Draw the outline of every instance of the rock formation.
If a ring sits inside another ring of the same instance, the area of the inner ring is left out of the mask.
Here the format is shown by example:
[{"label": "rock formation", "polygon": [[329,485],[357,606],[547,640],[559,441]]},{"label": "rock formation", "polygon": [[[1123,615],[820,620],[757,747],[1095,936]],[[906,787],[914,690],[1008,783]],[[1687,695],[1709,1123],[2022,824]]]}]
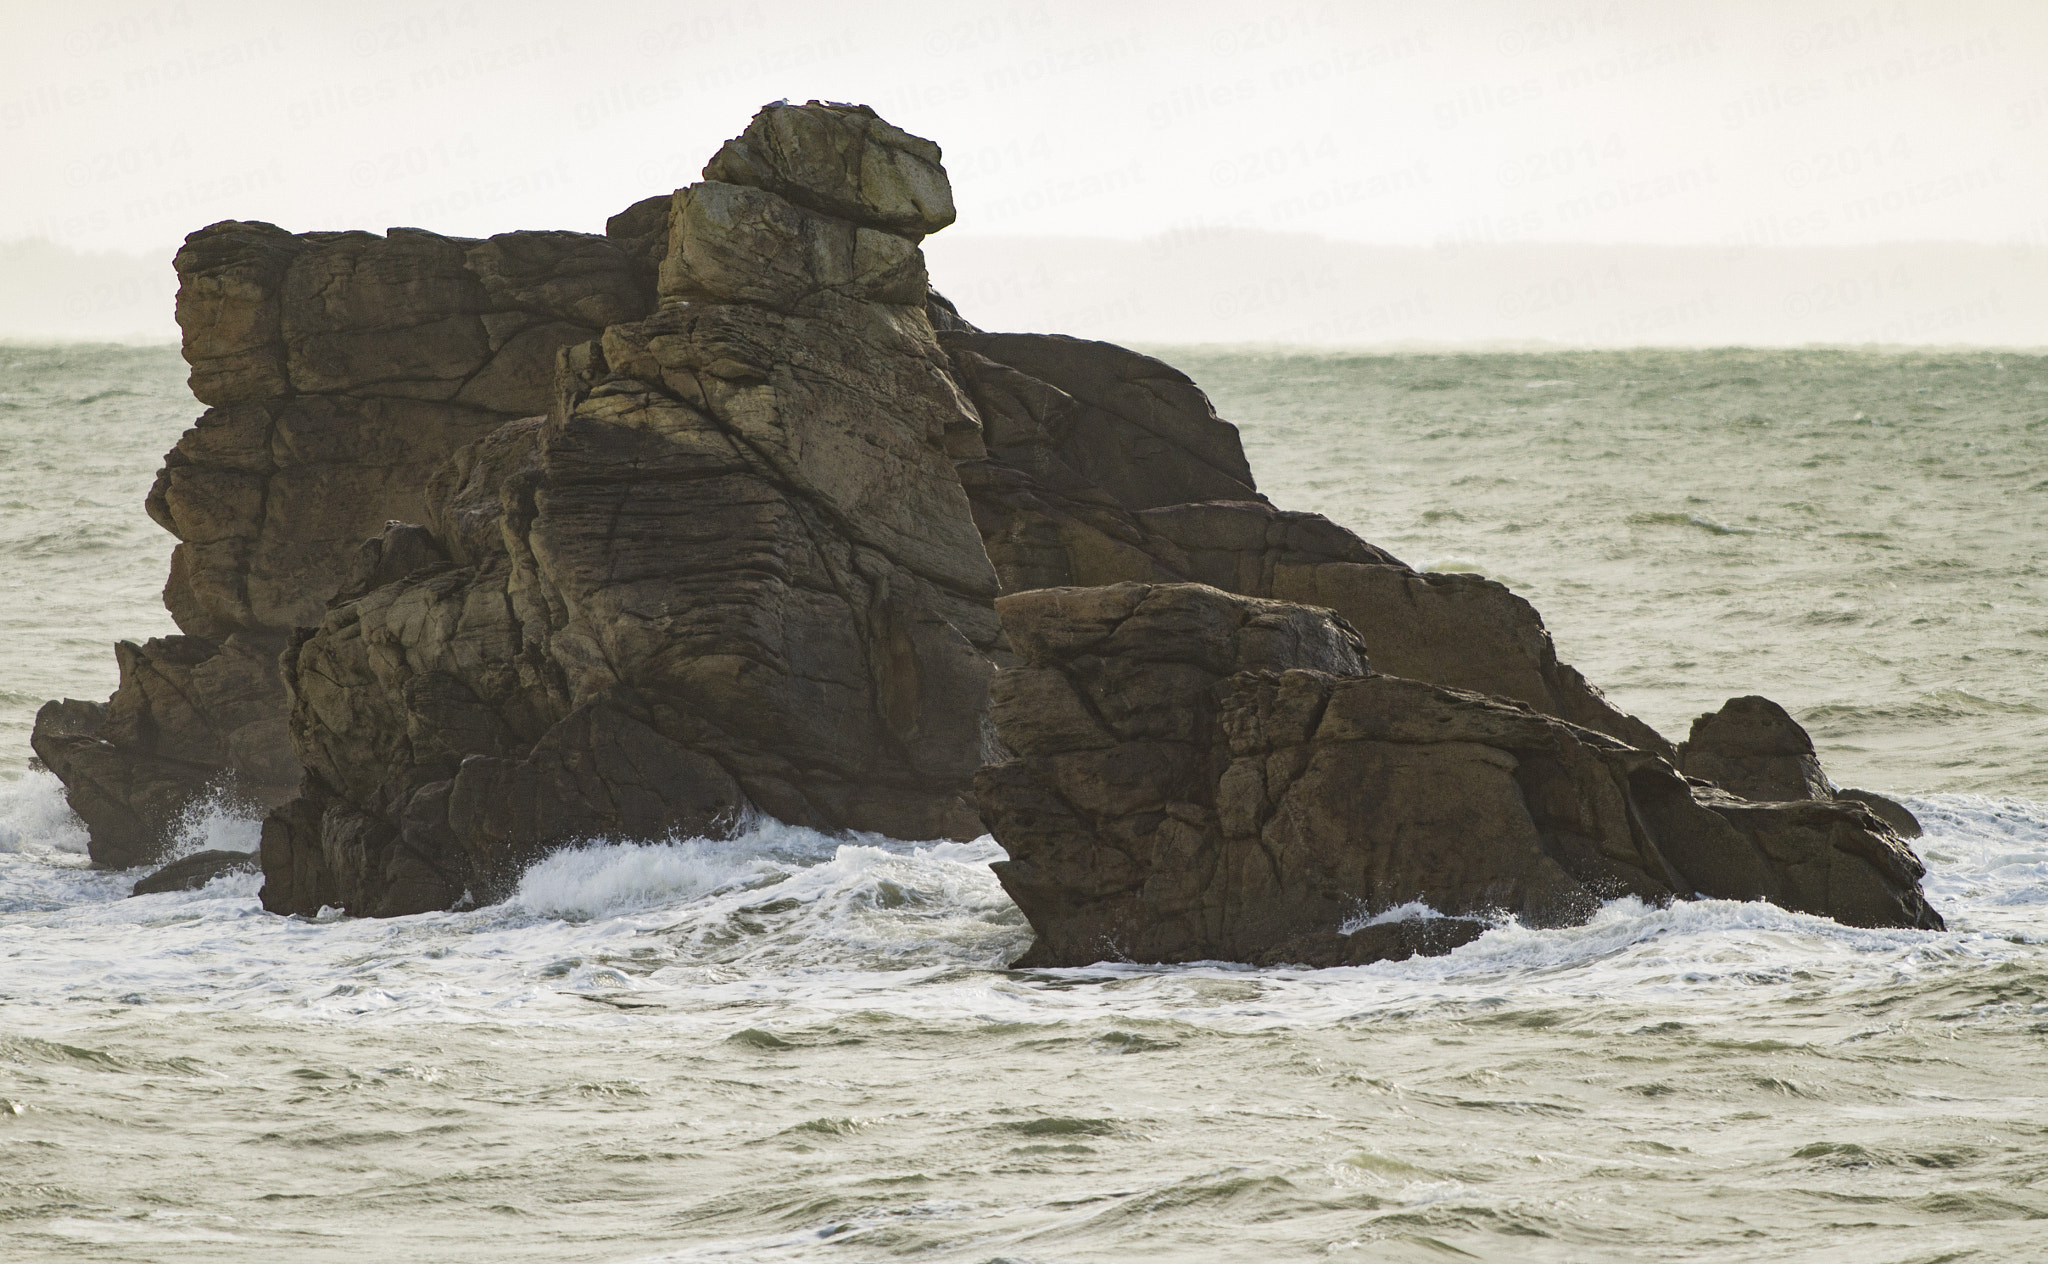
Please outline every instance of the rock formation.
[{"label": "rock formation", "polygon": [[420,520],[428,478],[457,449],[548,405],[558,350],[651,309],[654,277],[640,240],[561,232],[511,233],[476,242],[414,230],[292,234],[269,224],[227,221],[193,233],[177,256],[178,315],[193,393],[209,408],[169,454],[145,503],[151,516],[177,539],[163,600],[184,635],[117,646],[121,685],[109,703],[53,702],[37,716],[35,753],[65,781],[71,805],[90,827],[95,862],[122,868],[155,860],[185,807],[212,792],[266,807],[291,797],[301,773],[287,736],[278,658],[295,626],[318,623],[363,540],[392,519]]},{"label": "rock formation", "polygon": [[1186,376],[1152,358],[1111,345],[1049,335],[980,333],[950,313],[941,340],[978,410],[988,457],[961,465],[983,540],[1007,592],[1066,585],[1192,581],[1247,595],[1297,601],[1332,608],[1364,634],[1377,660],[1398,675],[1507,697],[1668,757],[1672,747],[1648,725],[1613,708],[1578,672],[1561,663],[1536,610],[1499,583],[1468,574],[1422,574],[1319,515],[1275,509],[1257,492],[1237,434]]},{"label": "rock formation", "polygon": [[[1918,896],[1912,853],[1776,736],[1729,723],[1696,732],[1684,755],[1561,663],[1533,607],[1480,576],[1421,574],[1324,517],[1274,508],[1258,491],[1237,433],[1183,373],[1103,342],[979,330],[930,287],[919,242],[955,218],[939,148],[854,105],[767,106],[688,186],[614,215],[604,235],[517,232],[474,242],[422,232],[291,234],[267,224],[228,222],[196,232],[178,256],[178,314],[203,415],[167,458],[147,508],[178,539],[164,598],[184,635],[117,648],[122,684],[110,703],[52,702],[39,714],[34,744],[91,828],[95,862],[124,868],[154,859],[194,798],[219,792],[269,809],[260,852],[270,910],[395,915],[494,899],[541,853],[589,839],[715,834],[755,812],[814,827],[917,838],[995,835],[1012,853],[1000,873],[1041,934],[1033,964],[1074,963],[1113,951],[1143,959],[1353,962],[1455,946],[1500,908],[1549,925],[1616,894],[1761,898],[1866,924],[1939,924]],[[1682,758],[1725,778],[1805,776],[1803,802],[1748,802],[1673,771]],[[1450,916],[1394,917],[1411,900]]]},{"label": "rock formation", "polygon": [[1014,758],[983,770],[976,779],[983,815],[1010,857],[994,868],[1039,935],[1020,965],[1072,966],[1108,959],[1294,961],[1330,966],[1386,954],[1376,939],[1361,949],[1347,932],[1414,901],[1448,915],[1436,945],[1445,949],[1477,932],[1473,919],[1505,913],[1537,927],[1584,921],[1604,899],[1752,898],[1862,926],[1941,926],[1919,892],[1920,863],[1877,817],[1854,803],[1750,803],[1687,781],[1658,756],[1502,699],[1368,672],[1363,642],[1344,620],[1314,607],[1234,596],[1203,585],[1121,585],[1028,591],[997,602],[1020,665],[996,676],[993,717]]},{"label": "rock formation", "polygon": [[1738,797],[1760,802],[1853,801],[1866,805],[1904,839],[1921,836],[1920,822],[1901,804],[1876,792],[1836,788],[1824,772],[1810,736],[1780,705],[1758,695],[1730,699],[1720,711],[1701,715],[1694,720],[1687,740],[1676,749],[1675,763],[1686,775],[1710,782]]},{"label": "rock formation", "polygon": [[997,586],[952,461],[980,455],[978,429],[925,316],[926,278],[917,240],[953,216],[937,149],[854,107],[770,107],[711,163],[707,179],[674,194],[657,310],[565,355],[549,415],[506,427],[457,455],[427,490],[422,526],[393,526],[365,554],[361,577],[283,657],[293,741],[308,770],[305,791],[264,827],[265,905],[280,911],[411,912],[492,894],[544,849],[578,838],[705,834],[753,809],[799,824],[922,838],[980,834],[969,786],[983,758],[987,682],[1002,640],[990,602]]}]

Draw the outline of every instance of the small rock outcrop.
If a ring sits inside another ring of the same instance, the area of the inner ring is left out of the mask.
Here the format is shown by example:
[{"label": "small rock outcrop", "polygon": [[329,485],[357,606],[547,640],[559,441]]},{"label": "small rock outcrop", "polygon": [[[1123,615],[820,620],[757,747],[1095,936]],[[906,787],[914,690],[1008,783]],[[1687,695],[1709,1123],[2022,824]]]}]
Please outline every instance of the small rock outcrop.
[{"label": "small rock outcrop", "polygon": [[1701,715],[1693,721],[1688,738],[1677,748],[1675,762],[1686,775],[1707,781],[1740,798],[1761,802],[1835,801],[1858,802],[1870,809],[1902,838],[1919,838],[1923,829],[1909,808],[1873,791],[1836,788],[1823,769],[1810,736],[1779,704],[1755,695],[1730,699],[1719,711]]},{"label": "small rock outcrop", "polygon": [[1920,863],[1877,817],[1850,803],[1753,804],[1688,782],[1657,756],[1506,700],[1368,672],[1364,643],[1329,610],[1231,595],[1203,585],[1123,585],[1030,591],[1001,598],[997,606],[1021,664],[995,677],[993,719],[1015,758],[983,770],[976,782],[984,817],[1010,857],[995,870],[1039,935],[1021,966],[1083,965],[1094,961],[1293,960],[1320,966],[1372,958],[1345,933],[1416,901],[1448,916],[1439,945],[1451,947],[1485,918],[1509,913],[1534,926],[1581,922],[1607,898],[1756,898],[1860,926],[1941,926],[1919,892]]},{"label": "small rock outcrop", "polygon": [[218,878],[232,873],[256,871],[260,866],[259,857],[254,853],[225,850],[209,850],[192,854],[166,865],[136,882],[131,891],[131,897],[185,890],[199,890]]}]

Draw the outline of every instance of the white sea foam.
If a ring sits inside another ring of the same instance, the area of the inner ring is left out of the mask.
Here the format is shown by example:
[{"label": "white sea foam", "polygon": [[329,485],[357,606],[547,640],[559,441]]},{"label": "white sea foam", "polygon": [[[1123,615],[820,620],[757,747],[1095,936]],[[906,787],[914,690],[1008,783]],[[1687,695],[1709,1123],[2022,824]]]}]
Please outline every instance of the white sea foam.
[{"label": "white sea foam", "polygon": [[507,905],[534,915],[582,922],[681,903],[735,886],[781,876],[781,870],[752,837],[743,836],[728,840],[693,839],[658,843],[593,843],[556,851],[526,869]]},{"label": "white sea foam", "polygon": [[[530,867],[508,901],[486,908],[384,920],[276,918],[259,908],[259,874],[230,875],[201,890],[121,900],[134,876],[85,870],[54,779],[41,775],[0,794],[9,850],[0,856],[0,989],[36,1005],[82,1000],[288,1013],[303,1017],[618,1022],[619,1012],[576,1003],[588,998],[648,1007],[635,1015],[689,1027],[730,1023],[728,1007],[775,1004],[784,1021],[809,1021],[877,1006],[945,1021],[1059,1022],[1097,1014],[1254,1028],[1388,1019],[1430,1008],[1637,996],[1676,1010],[1711,1012],[1736,998],[1792,989],[1852,992],[1926,974],[1994,963],[2022,950],[2048,897],[2048,807],[2018,800],[1942,795],[1910,801],[1927,824],[1928,895],[1951,923],[1949,933],[1860,929],[1758,903],[1612,901],[1585,925],[1537,931],[1508,920],[1447,956],[1332,970],[1255,970],[1226,962],[1174,967],[1111,964],[1021,975],[992,971],[1027,946],[1030,932],[987,868],[1002,852],[992,841],[917,844],[870,837],[851,839],[760,821],[730,839],[594,844],[558,852]],[[1224,979],[1254,983],[1250,994],[1219,1002],[1211,985]],[[1434,916],[1424,905],[1405,905],[1370,920]]]},{"label": "white sea foam", "polygon": [[1409,901],[1374,914],[1363,910],[1339,926],[1338,933],[1348,935],[1367,927],[1412,921],[1440,919],[1446,916],[1422,901]]},{"label": "white sea foam", "polygon": [[256,852],[260,845],[262,809],[236,797],[224,788],[214,787],[203,797],[187,805],[181,813],[164,860],[168,861],[210,850]]},{"label": "white sea foam", "polygon": [[52,773],[36,768],[12,783],[0,783],[0,852],[20,853],[25,851],[82,856],[87,852],[88,832],[64,801],[62,784]]}]

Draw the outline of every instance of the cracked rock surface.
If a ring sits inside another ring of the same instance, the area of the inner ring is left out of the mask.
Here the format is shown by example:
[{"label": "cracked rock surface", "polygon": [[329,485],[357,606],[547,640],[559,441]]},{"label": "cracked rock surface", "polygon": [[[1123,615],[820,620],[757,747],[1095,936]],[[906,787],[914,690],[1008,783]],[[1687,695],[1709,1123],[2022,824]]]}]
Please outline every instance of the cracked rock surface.
[{"label": "cracked rock surface", "polygon": [[[264,833],[265,905],[279,911],[410,912],[501,892],[524,864],[563,840],[712,834],[751,810],[826,830],[871,830],[902,838],[972,837],[982,832],[970,785],[985,755],[987,681],[1004,649],[991,602],[998,587],[953,463],[980,455],[979,426],[929,322],[918,232],[932,229],[937,149],[856,112],[774,106],[712,164],[717,175],[674,194],[655,312],[614,323],[563,358],[548,415],[506,427],[456,454],[429,484],[420,527],[392,526],[365,557],[363,591],[346,593],[284,655],[292,740],[308,771],[303,796],[270,818]],[[417,546],[436,555],[382,576],[380,558]]]},{"label": "cracked rock surface", "polygon": [[[984,816],[1010,857],[994,867],[1039,936],[1020,966],[1079,966],[1101,960],[1298,962],[1322,967],[1450,949],[1505,913],[1537,927],[1583,922],[1608,898],[1753,898],[1863,926],[1942,926],[1919,892],[1920,862],[1878,817],[1854,803],[1750,803],[1681,777],[1663,758],[1511,701],[1370,672],[1360,636],[1332,611],[1230,594],[1201,584],[1124,585],[1036,590],[1003,597],[997,607],[1022,664],[996,676],[993,718],[1014,758],[983,770],[976,781]],[[1443,915],[1418,923],[1376,920],[1418,902]]]},{"label": "cracked rock surface", "polygon": [[168,454],[145,507],[176,540],[163,600],[184,635],[117,646],[121,683],[109,704],[53,703],[37,717],[34,751],[65,782],[71,806],[89,825],[94,862],[122,869],[157,859],[181,815],[195,800],[217,795],[260,809],[292,797],[301,775],[285,726],[286,700],[276,663],[294,627],[317,622],[347,576],[360,545],[392,519],[420,520],[429,476],[454,453],[514,418],[546,409],[558,349],[651,309],[655,273],[627,242],[571,232],[516,232],[478,241],[420,231],[291,233],[267,223],[227,221],[194,232],[177,255],[178,313],[193,393],[209,408]]}]

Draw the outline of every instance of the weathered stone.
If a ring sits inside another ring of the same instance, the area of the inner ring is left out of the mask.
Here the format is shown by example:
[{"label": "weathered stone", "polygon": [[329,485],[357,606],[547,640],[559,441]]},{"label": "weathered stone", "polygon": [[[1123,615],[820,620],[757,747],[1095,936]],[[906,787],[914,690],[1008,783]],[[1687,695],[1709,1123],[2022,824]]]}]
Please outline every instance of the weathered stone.
[{"label": "weathered stone", "polygon": [[1400,564],[1366,565],[1342,561],[1276,565],[1268,595],[1332,608],[1362,630],[1377,662],[1386,673],[1523,702],[1539,711],[1606,734],[1645,751],[1670,758],[1672,746],[1648,724],[1614,707],[1574,669],[1560,662],[1540,615],[1529,603],[1499,583],[1471,574],[1418,573]]},{"label": "weathered stone", "polygon": [[1687,775],[1710,781],[1739,797],[1756,801],[1779,802],[1833,799],[1833,787],[1821,767],[1809,735],[1777,704],[1758,695],[1730,699],[1719,712],[1704,714],[1693,721],[1689,737],[1679,746],[1676,763]]},{"label": "weathered stone", "polygon": [[293,794],[300,774],[285,731],[285,696],[274,664],[291,628],[318,623],[329,600],[352,583],[361,588],[421,560],[373,543],[367,563],[359,553],[391,520],[422,521],[428,477],[452,454],[512,419],[548,408],[558,350],[652,309],[654,265],[626,244],[574,232],[511,233],[475,242],[424,232],[290,234],[272,225],[230,221],[195,232],[180,252],[178,313],[196,396],[212,406],[169,454],[145,505],[153,518],[177,538],[163,600],[187,637],[121,650],[123,681],[103,733],[44,735],[72,803],[93,830],[95,860],[124,867],[152,860],[190,801],[221,789],[265,807]]},{"label": "weathered stone", "polygon": [[131,896],[137,896],[203,888],[217,878],[233,873],[255,871],[261,866],[256,853],[222,850],[207,850],[184,857],[137,881],[131,891]]},{"label": "weathered stone", "polygon": [[727,142],[704,170],[704,180],[765,189],[822,214],[917,239],[950,225],[956,217],[952,195],[938,145],[895,128],[865,106],[815,102],[801,107],[780,103],[762,108],[741,135]]},{"label": "weathered stone", "polygon": [[[1919,861],[1877,818],[1850,804],[1746,804],[1711,788],[1691,786],[1661,758],[1518,704],[1396,677],[1367,675],[1358,634],[1328,610],[1232,595],[1202,585],[1126,585],[1009,594],[997,603],[1021,666],[1000,672],[993,685],[993,720],[1015,758],[983,770],[976,782],[983,818],[1010,855],[995,870],[1039,935],[1021,966],[1079,965],[1110,957],[1144,961],[1239,960],[1343,964],[1432,945],[1388,933],[1357,943],[1343,932],[1415,901],[1469,922],[1509,913],[1534,926],[1574,923],[1614,896],[1762,899],[1858,925],[1940,926],[1918,891]],[[1469,927],[1444,929],[1439,950],[1469,937]]]},{"label": "weathered stone", "polygon": [[661,293],[668,298],[716,302],[735,302],[787,312],[810,311],[827,294],[858,301],[921,305],[928,285],[920,250],[901,237],[807,210],[775,194],[738,185],[706,182],[676,192],[670,249],[661,266]]},{"label": "weathered stone", "polygon": [[203,403],[218,406],[290,393],[290,384],[281,325],[281,292],[287,269],[307,243],[275,225],[259,222],[222,221],[190,236],[173,261],[181,281],[175,304],[194,395]]},{"label": "weathered stone", "polygon": [[1920,837],[1924,831],[1917,817],[1906,807],[1893,799],[1873,791],[1850,788],[1836,790],[1833,797],[1838,801],[1862,803],[1894,830],[1901,838],[1908,839]]},{"label": "weathered stone", "polygon": [[[1536,925],[1573,920],[1609,896],[1761,898],[1867,925],[1936,925],[1882,802],[1835,800],[1814,762],[1803,803],[1754,803],[1677,775],[1671,747],[1563,664],[1529,604],[1480,576],[1420,574],[1321,516],[1275,509],[1257,491],[1237,432],[1183,373],[1102,342],[979,331],[929,286],[918,241],[954,218],[939,149],[852,105],[769,106],[686,188],[614,215],[604,237],[538,231],[467,240],[416,230],[292,235],[266,224],[224,222],[193,235],[180,255],[179,318],[205,414],[168,457],[146,508],[177,540],[164,600],[186,635],[119,649],[123,684],[110,705],[51,704],[35,743],[91,826],[99,864],[151,860],[199,795],[225,792],[276,807],[263,826],[266,907],[390,916],[500,897],[537,855],[581,840],[717,833],[753,811],[824,829],[967,838],[985,814],[1012,853],[1002,877],[1042,934],[1032,963],[1075,963],[1105,954],[1346,965],[1465,943],[1505,909]],[[1725,723],[1696,731],[1687,756],[1752,797],[1811,751],[1767,750]],[[1406,917],[1421,900],[1450,917]]]},{"label": "weathered stone", "polygon": [[1689,776],[1710,782],[1738,798],[1761,802],[1835,801],[1861,804],[1903,838],[1920,837],[1922,830],[1917,818],[1901,804],[1876,792],[1835,788],[1822,767],[1810,736],[1780,705],[1758,695],[1730,699],[1720,711],[1702,715],[1694,720],[1688,739],[1677,748],[1674,761]]},{"label": "weathered stone", "polygon": [[1506,697],[1669,757],[1672,747],[1645,723],[1616,709],[1572,668],[1562,664],[1536,610],[1502,585],[1471,575],[1420,574],[1319,515],[1276,510],[1255,492],[1237,433],[1187,377],[1153,359],[1107,344],[1040,335],[984,334],[970,330],[942,335],[956,372],[980,412],[987,455],[960,464],[983,541],[1007,592],[1055,586],[1192,581],[1246,594],[1331,607],[1364,634],[1376,657],[1391,673]]},{"label": "weathered stone", "polygon": [[90,855],[99,866],[126,869],[154,861],[174,838],[182,818],[195,802],[217,798],[262,809],[294,794],[301,773],[282,725],[283,692],[273,667],[280,642],[259,634],[235,633],[219,643],[187,635],[116,645],[120,684],[110,704],[102,707],[68,700],[46,704],[39,713],[31,743],[39,758],[66,783],[68,802],[88,826]]},{"label": "weathered stone", "polygon": [[[309,771],[307,805],[278,813],[266,838],[267,906],[307,914],[328,903],[360,913],[415,907],[428,898],[493,897],[545,849],[585,840],[714,833],[753,808],[799,824],[921,838],[978,834],[970,782],[983,758],[987,683],[1003,644],[991,603],[997,586],[953,462],[979,448],[978,425],[925,316],[922,263],[914,244],[754,188],[705,182],[677,194],[661,310],[561,356],[550,415],[509,425],[456,453],[430,481],[420,527],[392,526],[364,552],[358,579],[284,658],[294,744]],[[872,239],[908,280],[868,285],[859,259]]]}]

